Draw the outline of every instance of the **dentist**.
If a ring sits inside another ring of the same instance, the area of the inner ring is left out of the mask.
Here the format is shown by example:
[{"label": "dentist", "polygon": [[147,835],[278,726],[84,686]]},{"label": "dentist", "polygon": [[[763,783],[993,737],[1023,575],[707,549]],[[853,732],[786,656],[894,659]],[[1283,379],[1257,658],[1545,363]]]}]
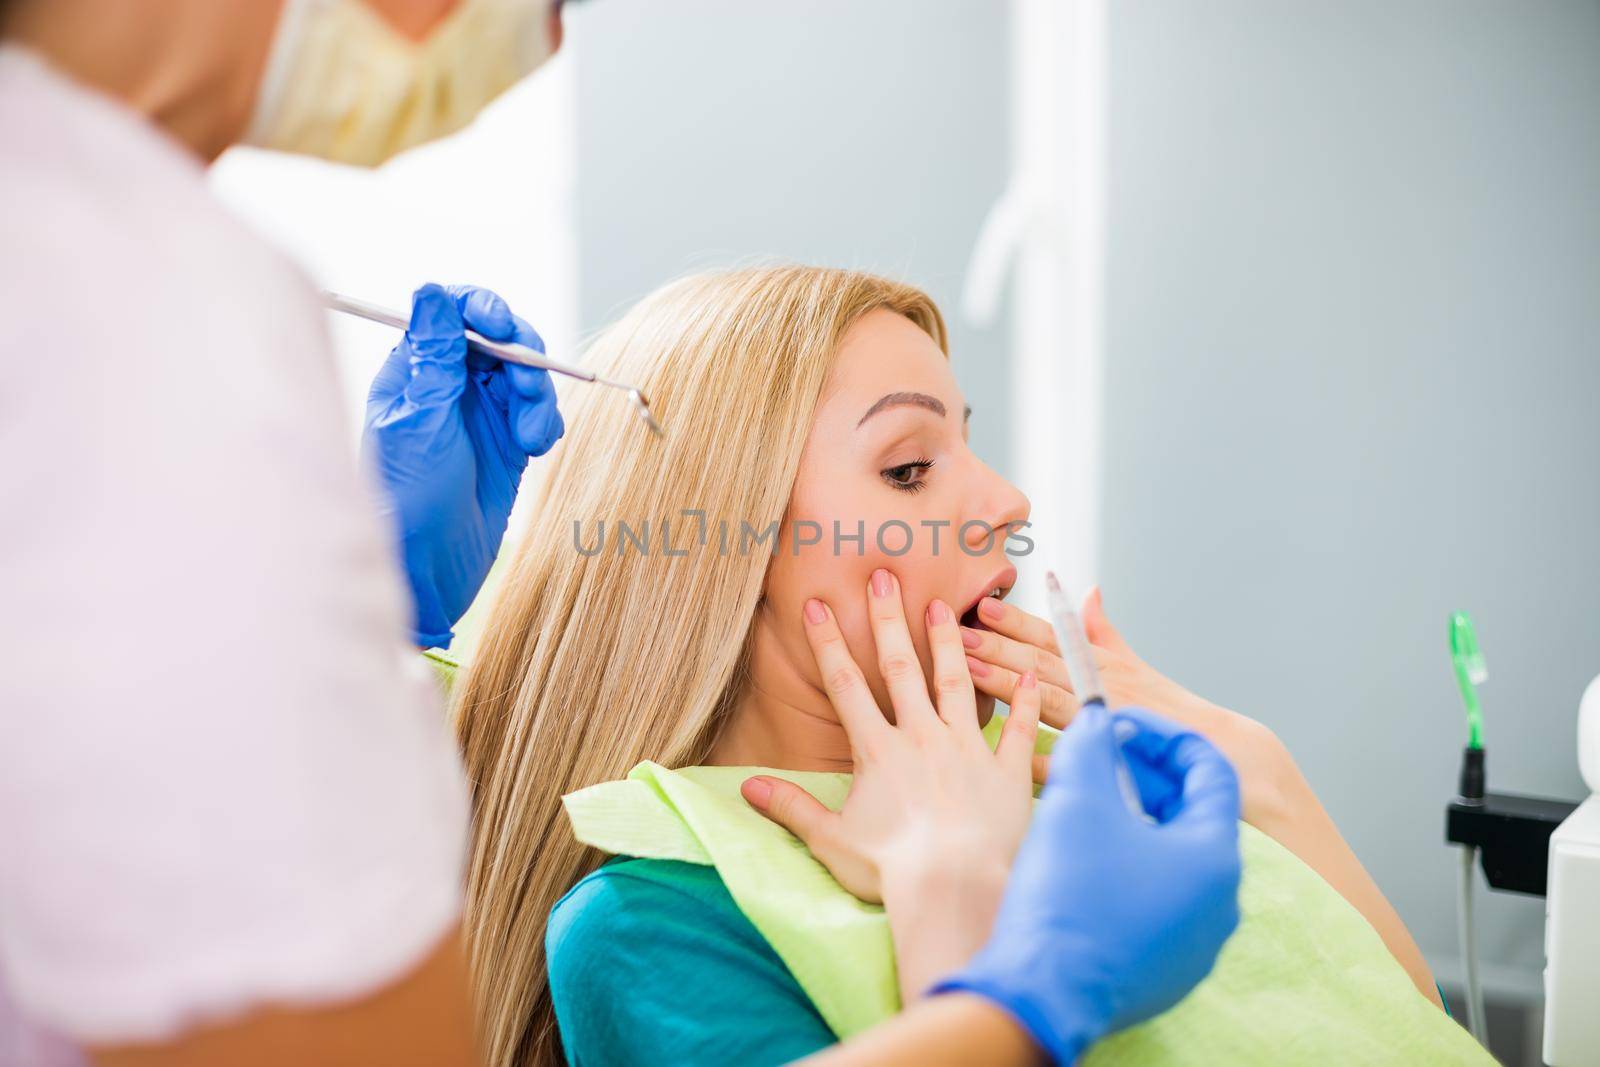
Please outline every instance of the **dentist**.
[{"label": "dentist", "polygon": [[[373,385],[364,447],[381,489],[374,499],[347,451],[322,313],[307,279],[212,201],[203,168],[232,143],[252,143],[368,165],[456,128],[560,46],[559,2],[489,0],[0,0],[0,546],[0,991],[0,1062],[8,1064],[376,1064],[445,1067],[477,1063],[469,980],[457,933],[467,812],[461,772],[432,689],[405,648],[444,642],[493,561],[522,469],[563,431],[546,376],[467,360],[463,328],[540,347],[537,335],[490,292],[424,287],[414,300],[411,328]],[[1051,786],[986,949],[939,995],[837,1055],[859,1063],[936,1062],[952,1031],[977,1036],[992,1063],[1069,1057],[1095,1036],[1162,1008],[1202,975],[1232,926],[1237,869],[1232,772],[1205,742],[1122,741],[1164,783],[1160,827],[1129,824],[1086,848],[1083,835],[1109,805],[1110,725],[1098,723],[1056,757],[1080,784]],[[1086,968],[1044,996],[1030,986],[1042,960]],[[1095,903],[1145,885],[1137,915]]]}]

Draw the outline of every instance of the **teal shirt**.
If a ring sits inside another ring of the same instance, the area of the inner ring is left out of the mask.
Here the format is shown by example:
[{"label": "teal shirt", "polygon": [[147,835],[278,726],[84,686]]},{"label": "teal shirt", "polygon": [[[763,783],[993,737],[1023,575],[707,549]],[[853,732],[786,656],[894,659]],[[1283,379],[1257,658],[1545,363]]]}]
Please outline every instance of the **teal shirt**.
[{"label": "teal shirt", "polygon": [[837,1040],[779,957],[737,906],[713,867],[665,860],[622,858],[605,865],[575,885],[551,910],[546,937],[550,991],[568,1063],[580,1067],[672,1064],[676,1066],[784,1064],[834,1044]]}]

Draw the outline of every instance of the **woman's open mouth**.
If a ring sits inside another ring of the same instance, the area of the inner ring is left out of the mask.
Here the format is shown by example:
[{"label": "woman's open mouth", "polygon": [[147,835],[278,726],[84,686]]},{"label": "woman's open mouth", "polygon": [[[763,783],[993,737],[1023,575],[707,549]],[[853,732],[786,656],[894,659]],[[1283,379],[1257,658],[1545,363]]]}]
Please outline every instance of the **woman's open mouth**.
[{"label": "woman's open mouth", "polygon": [[959,621],[962,626],[974,629],[989,629],[980,620],[978,614],[978,605],[984,599],[990,597],[1002,599],[1009,594],[1017,579],[1016,568],[1008,566],[998,574],[981,590],[973,597],[959,617]]}]

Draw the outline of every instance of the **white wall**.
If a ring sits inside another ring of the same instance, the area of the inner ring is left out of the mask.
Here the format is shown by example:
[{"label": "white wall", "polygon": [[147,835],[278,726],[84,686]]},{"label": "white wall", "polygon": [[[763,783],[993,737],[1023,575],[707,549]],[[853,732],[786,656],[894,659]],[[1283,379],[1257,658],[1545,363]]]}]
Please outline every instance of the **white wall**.
[{"label": "white wall", "polygon": [[951,318],[954,366],[973,409],[972,436],[979,453],[1004,468],[1008,440],[1004,328],[973,330],[955,316],[968,255],[984,213],[1005,182],[1006,5],[998,0],[599,0],[567,6],[568,46],[577,62],[578,165],[582,324],[586,332],[604,325],[646,292],[689,271],[773,258],[878,271],[926,288]]},{"label": "white wall", "polygon": [[[247,149],[233,149],[211,168],[211,185],[220,197],[296,260],[319,286],[408,313],[411,293],[424,282],[480,285],[496,291],[541,334],[552,357],[574,359],[579,336],[574,191],[573,67],[564,52],[498,99],[470,127],[453,136],[406,153],[375,170],[342,167],[305,158]],[[331,313],[329,323],[346,401],[353,448],[358,438],[369,381],[400,337],[394,329]],[[498,572],[492,572],[470,613],[456,625],[455,651],[467,653],[492,599]],[[513,534],[527,521],[525,503],[510,518]],[[540,476],[541,464],[530,464],[525,486]],[[558,396],[572,386],[557,375]]]},{"label": "white wall", "polygon": [[[408,152],[375,171],[257,150],[234,149],[211,168],[211,187],[225,202],[296,259],[319,285],[408,312],[411,292],[426,281],[479,284],[497,291],[541,333],[552,356],[572,355],[578,332],[573,197],[572,69],[562,54],[496,101],[473,126],[450,138]],[[355,432],[371,377],[399,337],[395,331],[342,316],[329,316]]]},{"label": "white wall", "polygon": [[[1590,1],[1408,0],[1144,2],[1112,5],[1103,569],[1107,608],[1151,661],[1199,691],[1267,721],[1286,739],[1339,824],[1448,981],[1455,981],[1451,854],[1442,845],[1443,816],[1466,732],[1447,657],[1446,620],[1453,609],[1473,612],[1491,673],[1484,694],[1491,789],[1580,797],[1574,754],[1575,703],[1600,664],[1600,3]],[[1542,960],[1542,900],[1494,894],[1480,905],[1481,945],[1499,985],[1535,993]]]}]

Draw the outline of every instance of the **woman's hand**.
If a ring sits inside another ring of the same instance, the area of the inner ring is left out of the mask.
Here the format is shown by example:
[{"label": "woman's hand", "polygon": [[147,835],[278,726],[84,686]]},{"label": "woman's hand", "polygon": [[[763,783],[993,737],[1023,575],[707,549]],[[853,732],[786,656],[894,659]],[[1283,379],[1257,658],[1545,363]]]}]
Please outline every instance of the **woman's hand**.
[{"label": "woman's hand", "polygon": [[[1106,617],[1097,588],[1087,595],[1080,615],[1112,707],[1131,704],[1150,708],[1195,730],[1222,751],[1234,766],[1240,783],[1241,818],[1285,846],[1339,892],[1368,919],[1426,997],[1438,1003],[1438,994],[1425,961],[1400,919],[1342,837],[1280,739],[1262,724],[1200,698],[1154,670],[1136,655]],[[975,686],[1001,700],[1009,701],[1022,672],[1036,672],[1041,696],[1043,721],[1059,727],[1072,719],[1078,707],[1050,624],[1001,601],[987,599],[979,604],[979,618],[990,631],[962,629]]]},{"label": "woman's hand", "polygon": [[[894,1019],[802,1062],[811,1067],[880,1067],[885,1064],[1072,1064],[1099,1037],[1160,1013],[1181,999],[1208,971],[1238,921],[1237,890],[1241,873],[1236,776],[1223,755],[1195,733],[1141,709],[1125,709],[1114,716],[1094,706],[1060,737],[1051,758],[1055,766],[1018,857],[993,934],[979,956],[939,982],[930,998]],[[1116,768],[1125,763],[1134,771],[1147,819],[1130,812],[1119,787]]]},{"label": "woman's hand", "polygon": [[802,788],[781,779],[754,776],[744,784],[743,795],[754,807],[798,836],[844,887],[860,898],[885,903],[894,935],[904,999],[909,1002],[937,977],[964,963],[986,940],[1013,859],[1027,828],[1032,806],[1031,762],[1039,712],[1039,686],[1031,674],[1019,676],[1012,687],[1012,712],[993,753],[983,739],[977,718],[975,695],[954,613],[940,600],[928,604],[927,629],[933,662],[932,696],[907,628],[899,585],[893,575],[880,568],[869,582],[868,604],[881,673],[891,696],[893,724],[875,701],[827,605],[813,598],[805,605],[805,629],[828,694],[851,741],[856,775],[841,811],[831,812]]},{"label": "woman's hand", "polygon": [[[1241,778],[1243,819],[1264,830],[1282,811],[1285,782],[1299,776],[1285,748],[1270,730],[1258,722],[1199,697],[1156,671],[1135,654],[1105,615],[1098,587],[1085,596],[1081,614],[1110,707],[1131,705],[1150,708],[1197,731],[1229,757]],[[961,628],[975,687],[1008,703],[1023,672],[1035,673],[1039,683],[1042,721],[1063,728],[1077,712],[1078,704],[1050,622],[1001,601],[988,597],[978,605],[979,619],[989,630]],[[1041,772],[1047,763],[1041,758],[1036,765]]]}]

